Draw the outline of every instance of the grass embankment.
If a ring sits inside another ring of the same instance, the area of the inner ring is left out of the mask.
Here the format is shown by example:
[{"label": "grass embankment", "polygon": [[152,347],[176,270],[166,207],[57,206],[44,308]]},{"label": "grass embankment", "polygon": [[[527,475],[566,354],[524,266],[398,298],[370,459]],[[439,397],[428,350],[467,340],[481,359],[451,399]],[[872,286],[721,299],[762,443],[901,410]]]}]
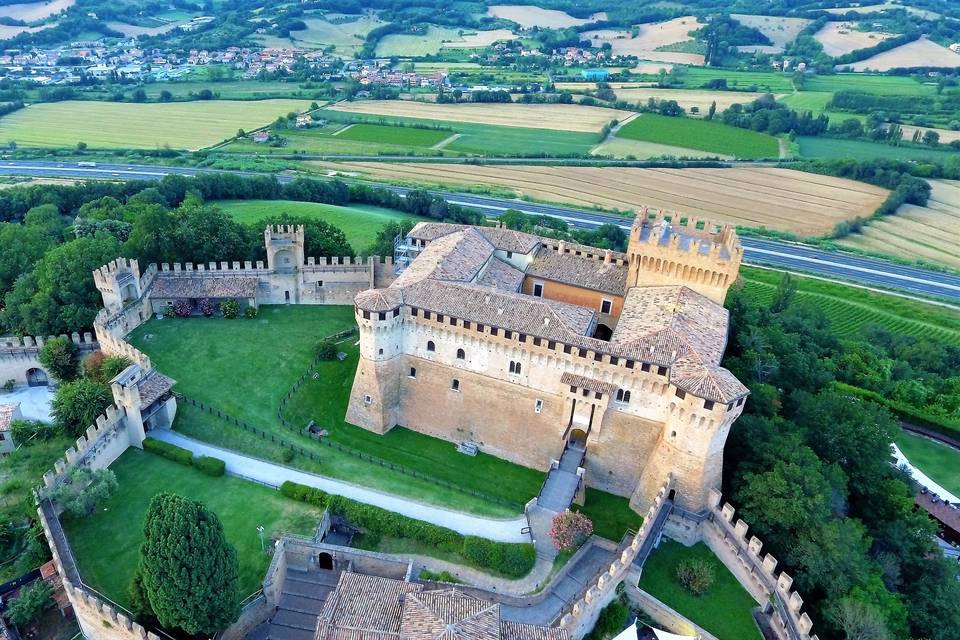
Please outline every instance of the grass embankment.
[{"label": "grass embankment", "polygon": [[586,498],[584,506],[574,505],[571,510],[581,512],[593,521],[594,528],[593,532],[597,535],[619,543],[625,532],[629,530],[638,530],[644,519],[629,507],[629,498],[618,496],[596,489],[587,487],[586,492]]},{"label": "grass embankment", "polygon": [[955,495],[960,495],[960,452],[948,445],[934,441],[928,438],[903,431],[895,438],[895,442],[902,452],[910,462],[943,487]]},{"label": "grass embankment", "polygon": [[734,156],[740,158],[775,158],[779,156],[779,141],[774,137],[769,135],[716,122],[684,117],[671,117],[654,114],[643,114],[624,125],[617,133],[617,137],[651,142],[695,149]]},{"label": "grass embankment", "polygon": [[[951,308],[821,280],[796,276],[798,301],[808,301],[822,309],[830,320],[832,330],[842,338],[857,337],[864,327],[873,324],[882,326],[895,333],[917,336],[933,336],[950,341],[960,341],[960,313]],[[781,272],[751,267],[741,267],[741,280],[748,296],[763,303],[771,301],[782,276]]]},{"label": "grass embankment", "polygon": [[335,226],[343,231],[354,250],[360,255],[367,254],[369,248],[384,225],[394,220],[419,220],[418,217],[397,210],[365,205],[341,206],[318,203],[280,200],[226,200],[215,203],[238,221],[246,224],[258,222],[266,218],[283,214],[319,219]]},{"label": "grass embankment", "polygon": [[[758,640],[762,637],[753,619],[751,611],[757,604],[716,556],[702,542],[688,548],[666,538],[645,563],[638,586],[677,611],[721,640]],[[697,559],[709,564],[713,569],[715,578],[711,587],[703,596],[697,597],[689,593],[679,582],[676,576],[678,564],[685,558]]]},{"label": "grass embankment", "polygon": [[[526,501],[537,494],[544,474],[481,453],[474,458],[458,453],[452,443],[397,427],[383,437],[343,422],[358,358],[354,337],[339,345],[348,358],[318,364],[316,379],[308,379],[294,395],[285,410],[285,418],[300,429],[312,420],[328,431],[330,440],[429,476],[481,494],[473,496],[401,473],[327,446],[282,427],[276,417],[281,401],[313,359],[313,346],[323,337],[354,326],[352,307],[265,306],[256,320],[201,319],[150,321],[131,335],[131,342],[150,355],[157,368],[177,380],[177,390],[240,419],[257,428],[318,453],[320,463],[297,456],[289,465],[450,508],[498,517],[517,515]],[[188,436],[280,463],[283,448],[182,402],[174,427]]]},{"label": "grass embankment", "polygon": [[319,522],[321,510],[312,506],[287,499],[274,490],[260,485],[228,476],[213,478],[193,468],[184,466],[156,455],[130,448],[111,467],[120,485],[112,497],[98,506],[96,513],[82,519],[64,518],[63,523],[85,581],[125,607],[129,604],[128,588],[139,560],[139,550],[143,539],[142,522],[151,498],[160,492],[172,492],[199,501],[215,512],[223,524],[227,540],[237,548],[239,563],[240,591],[244,595],[257,590],[271,558],[262,551],[257,526],[264,526],[264,542],[269,545],[272,536],[285,532],[310,535]]}]

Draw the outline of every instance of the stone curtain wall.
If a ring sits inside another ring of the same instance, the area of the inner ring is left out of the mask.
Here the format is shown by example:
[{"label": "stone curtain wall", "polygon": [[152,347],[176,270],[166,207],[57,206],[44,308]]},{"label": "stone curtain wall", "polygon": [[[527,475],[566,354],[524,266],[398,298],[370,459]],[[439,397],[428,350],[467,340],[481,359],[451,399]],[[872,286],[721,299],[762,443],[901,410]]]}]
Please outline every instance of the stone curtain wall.
[{"label": "stone curtain wall", "polygon": [[[56,336],[51,336],[44,338],[39,336],[35,337],[28,336],[21,338],[13,336],[0,337],[0,385],[4,384],[9,380],[14,380],[17,385],[27,384],[27,370],[34,368],[42,369],[51,378],[39,361],[39,353],[46,341]],[[80,333],[74,332],[68,336],[64,334],[60,336],[69,339],[78,346],[82,353],[88,353],[97,349],[99,345],[90,332]]]},{"label": "stone curtain wall", "polygon": [[573,638],[580,638],[593,627],[597,620],[601,609],[612,600],[615,595],[616,587],[627,574],[642,548],[649,549],[659,534],[658,521],[663,521],[659,517],[661,510],[670,508],[670,503],[667,498],[673,480],[669,476],[654,498],[644,517],[644,522],[617,558],[579,595],[570,608],[560,619],[560,627],[568,630]]},{"label": "stone curtain wall", "polygon": [[793,579],[786,572],[776,573],[777,561],[769,552],[761,557],[762,542],[755,536],[747,537],[748,525],[741,519],[734,520],[735,508],[726,502],[720,507],[721,493],[711,489],[709,501],[709,518],[700,523],[701,538],[735,575],[761,606],[766,606],[773,596],[772,627],[781,640],[818,640],[817,635],[811,635],[812,621],[806,613],[801,613],[803,598],[795,591],[791,590]]}]

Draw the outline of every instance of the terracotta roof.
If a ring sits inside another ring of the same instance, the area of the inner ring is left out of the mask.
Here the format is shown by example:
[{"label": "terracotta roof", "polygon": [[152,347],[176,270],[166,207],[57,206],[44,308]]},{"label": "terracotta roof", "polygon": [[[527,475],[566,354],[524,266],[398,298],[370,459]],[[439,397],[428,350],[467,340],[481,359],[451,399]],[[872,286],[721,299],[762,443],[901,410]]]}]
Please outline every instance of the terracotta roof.
[{"label": "terracotta roof", "polygon": [[360,292],[355,298],[355,302],[358,307],[365,310],[374,312],[391,310],[396,308],[402,304],[403,300],[402,292],[400,289],[388,288],[382,289],[370,289]]},{"label": "terracotta roof", "polygon": [[14,416],[18,414],[20,405],[19,403],[15,404],[0,404],[0,431],[5,431],[9,429],[10,425],[14,420]]},{"label": "terracotta roof", "polygon": [[960,533],[960,507],[946,502],[928,491],[915,496],[915,502],[919,506],[935,519],[956,533]]},{"label": "terracotta roof", "polygon": [[542,239],[538,236],[504,228],[494,227],[476,227],[468,225],[433,222],[421,222],[414,226],[408,234],[410,238],[431,242],[453,233],[467,229],[474,229],[483,235],[496,249],[526,254],[535,249],[541,244]]},{"label": "terracotta roof", "polygon": [[[320,614],[318,640],[330,638],[373,637],[370,633],[396,634],[399,630],[404,594],[422,590],[422,585],[387,578],[344,572],[340,577],[337,587],[328,597]],[[349,635],[351,631],[362,631],[362,636]]]},{"label": "terracotta roof", "polygon": [[519,290],[525,277],[523,272],[519,270],[502,260],[496,257],[492,257],[488,262],[486,267],[476,281],[479,284],[506,291],[515,292]]},{"label": "terracotta roof", "polygon": [[606,263],[598,259],[567,253],[561,254],[550,249],[542,249],[527,268],[527,275],[622,296],[626,287],[627,267],[614,262]]},{"label": "terracotta roof", "polygon": [[446,235],[430,243],[403,272],[391,286],[395,288],[404,287],[425,279],[446,280],[468,282],[474,279],[494,252],[494,246],[474,228],[466,228],[451,234]]},{"label": "terracotta roof", "polygon": [[141,408],[148,406],[161,397],[170,390],[175,383],[174,380],[154,370],[154,371],[138,383],[138,387],[141,399]]},{"label": "terracotta roof", "polygon": [[164,299],[193,298],[251,298],[256,296],[257,278],[231,275],[201,276],[183,276],[160,273],[155,277],[152,294],[153,298]]},{"label": "terracotta roof", "polygon": [[574,386],[580,389],[586,389],[596,392],[609,394],[616,390],[616,385],[580,375],[564,372],[561,377],[561,383],[565,385]]}]

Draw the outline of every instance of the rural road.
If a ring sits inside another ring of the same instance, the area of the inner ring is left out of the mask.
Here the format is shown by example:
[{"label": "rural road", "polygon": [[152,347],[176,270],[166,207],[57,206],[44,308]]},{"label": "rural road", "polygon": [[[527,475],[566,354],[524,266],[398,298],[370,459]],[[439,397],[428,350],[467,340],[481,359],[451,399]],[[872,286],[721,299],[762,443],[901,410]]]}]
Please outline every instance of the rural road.
[{"label": "rural road", "polygon": [[[745,263],[808,273],[830,280],[850,282],[868,287],[892,288],[917,296],[940,298],[960,305],[960,276],[943,273],[845,253],[825,251],[803,244],[756,237],[741,237]],[[126,180],[143,179],[160,179],[169,174],[192,175],[213,172],[217,170],[182,167],[98,163],[96,167],[78,167],[76,163],[41,161],[9,161],[0,161],[0,175]],[[611,214],[581,210],[575,208],[527,202],[516,199],[431,190],[451,202],[479,209],[494,217],[509,209],[559,218],[576,227],[591,228],[611,222],[628,230],[630,225],[625,218]],[[402,195],[412,189],[385,184],[381,186]],[[278,180],[285,182],[294,179],[286,175],[277,175]],[[263,176],[259,173],[237,171],[239,175]]]}]

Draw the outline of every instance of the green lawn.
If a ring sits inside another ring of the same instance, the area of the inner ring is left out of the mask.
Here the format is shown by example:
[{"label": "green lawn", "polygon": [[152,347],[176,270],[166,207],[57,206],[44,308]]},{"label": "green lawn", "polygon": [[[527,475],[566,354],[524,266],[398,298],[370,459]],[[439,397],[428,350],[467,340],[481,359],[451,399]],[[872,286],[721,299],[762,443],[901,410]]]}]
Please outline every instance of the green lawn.
[{"label": "green lawn", "polygon": [[238,551],[241,597],[258,589],[270,560],[269,556],[261,552],[257,526],[265,527],[264,541],[269,544],[272,536],[284,532],[310,535],[319,522],[321,510],[283,497],[275,490],[250,482],[227,476],[214,478],[156,455],[130,448],[111,467],[117,477],[119,487],[110,499],[99,505],[95,514],[82,519],[74,519],[64,516],[63,523],[85,581],[112,599],[126,606],[129,602],[128,587],[139,560],[139,549],[142,542],[142,522],[151,498],[159,492],[171,492],[202,502],[216,513],[222,522],[227,539]]},{"label": "green lawn", "polygon": [[776,158],[779,154],[779,142],[773,136],[716,122],[683,117],[671,117],[654,114],[642,114],[622,127],[617,133],[618,137],[671,145],[736,156],[740,158]]},{"label": "green lawn", "polygon": [[452,131],[371,124],[354,124],[336,135],[338,139],[352,140],[363,142],[379,142],[391,144],[427,147],[435,145],[453,135]]},{"label": "green lawn", "polygon": [[[877,158],[883,158],[897,160],[945,160],[956,156],[956,152],[947,150],[904,145],[896,146],[863,140],[840,139],[836,138],[799,136],[797,140],[801,156],[808,158],[824,158],[828,159],[847,158],[857,160],[869,160]],[[843,114],[840,121],[846,117],[857,117],[853,114]]]},{"label": "green lawn", "polygon": [[[400,428],[381,437],[343,422],[358,356],[353,337],[339,346],[349,356],[343,361],[322,362],[318,367],[318,379],[309,379],[294,395],[284,414],[298,428],[313,420],[329,431],[331,440],[430,476],[484,494],[477,497],[410,476],[329,447],[283,428],[275,416],[282,399],[311,362],[313,345],[322,337],[353,326],[352,306],[264,306],[256,320],[195,319],[150,321],[131,334],[131,342],[150,355],[156,367],[178,381],[176,390],[223,411],[273,435],[295,443],[320,455],[319,463],[298,455],[291,464],[300,468],[429,502],[485,515],[505,517],[519,513],[524,503],[538,492],[544,474],[482,454],[472,458],[456,452],[454,444]],[[273,461],[280,461],[281,446],[182,403],[174,428],[189,436]]]},{"label": "green lawn", "polygon": [[943,487],[956,495],[960,495],[960,451],[949,446],[918,435],[903,431],[894,439],[897,445],[910,462]]},{"label": "green lawn", "polygon": [[[934,336],[949,341],[960,341],[960,314],[950,308],[830,282],[795,276],[798,287],[798,301],[809,301],[822,309],[830,320],[833,331],[840,337],[857,337],[865,326],[872,324],[880,325],[896,333],[918,336]],[[742,267],[740,273],[747,295],[763,303],[771,301],[782,276],[781,272],[753,267]]]},{"label": "green lawn", "polygon": [[243,223],[255,223],[268,217],[284,214],[320,219],[337,227],[343,231],[354,250],[360,254],[367,254],[378,233],[387,222],[404,219],[417,220],[415,216],[391,209],[364,205],[340,206],[319,203],[279,200],[227,200],[216,203],[237,220]]},{"label": "green lawn", "polygon": [[[758,640],[762,638],[750,611],[758,605],[714,554],[702,542],[689,548],[671,540],[664,539],[659,547],[646,562],[638,586],[677,611],[721,640]],[[692,558],[704,561],[713,567],[715,578],[712,586],[703,596],[697,597],[685,590],[676,578],[677,565],[685,558]]]},{"label": "green lawn", "polygon": [[618,496],[596,489],[588,487],[586,491],[586,498],[584,506],[574,505],[572,510],[581,512],[592,520],[595,534],[619,543],[627,530],[638,530],[644,518],[629,507],[629,498]]}]

